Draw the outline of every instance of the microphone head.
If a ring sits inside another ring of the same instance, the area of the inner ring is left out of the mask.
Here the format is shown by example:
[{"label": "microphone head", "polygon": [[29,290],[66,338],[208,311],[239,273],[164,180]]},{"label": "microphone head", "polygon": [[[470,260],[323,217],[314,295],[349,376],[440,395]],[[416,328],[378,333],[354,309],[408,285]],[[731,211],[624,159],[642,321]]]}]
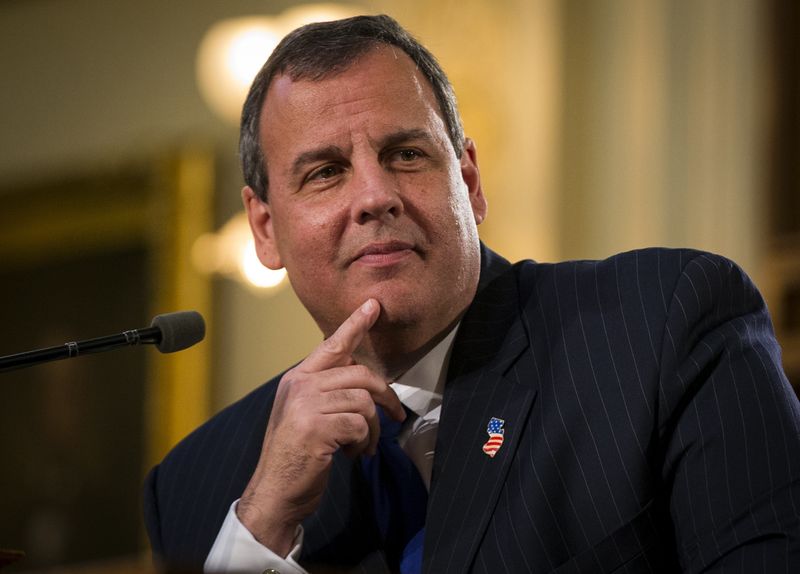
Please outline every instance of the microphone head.
[{"label": "microphone head", "polygon": [[205,323],[201,314],[196,311],[181,311],[156,316],[151,323],[151,327],[159,328],[162,334],[161,342],[156,344],[157,349],[163,353],[171,353],[185,349],[203,340],[205,333]]}]

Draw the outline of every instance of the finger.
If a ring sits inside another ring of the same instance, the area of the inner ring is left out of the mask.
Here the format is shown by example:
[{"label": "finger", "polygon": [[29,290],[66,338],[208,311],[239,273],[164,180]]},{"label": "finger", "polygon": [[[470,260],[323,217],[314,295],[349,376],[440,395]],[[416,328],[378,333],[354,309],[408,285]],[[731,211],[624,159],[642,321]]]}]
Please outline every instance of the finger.
[{"label": "finger", "polygon": [[380,421],[378,417],[375,404],[369,391],[362,388],[347,388],[345,389],[337,389],[327,392],[323,396],[324,403],[319,411],[324,415],[343,413],[352,413],[361,415],[368,425],[368,444],[365,450],[369,454],[375,453],[380,435]]},{"label": "finger", "polygon": [[329,415],[320,421],[324,435],[333,438],[336,448],[342,448],[349,455],[356,455],[365,451],[370,445],[370,429],[365,419],[361,415],[353,413],[340,413]]},{"label": "finger", "polygon": [[400,422],[404,421],[407,415],[402,403],[395,392],[390,386],[386,385],[384,388],[376,392],[371,392],[371,395],[376,404],[380,405],[388,416],[394,420]]},{"label": "finger", "polygon": [[[373,454],[380,435],[380,423],[375,408],[376,402],[382,404],[389,416],[397,420],[403,420],[405,413],[394,392],[385,380],[364,365],[349,365],[341,367],[334,367],[320,372],[306,373],[288,372],[281,381],[278,390],[278,395],[269,424],[270,428],[280,427],[285,419],[293,422],[309,420],[308,416],[339,414],[344,413],[357,414],[367,421],[369,442],[367,451]],[[307,433],[299,433],[304,436],[314,435],[320,438],[318,423],[312,423]],[[331,437],[322,438],[329,446]]]},{"label": "finger", "polygon": [[380,305],[376,300],[371,298],[354,311],[339,327],[335,332],[316,347],[311,353],[296,369],[302,372],[315,372],[350,363],[352,354],[358,346],[365,335],[376,321],[380,313]]},{"label": "finger", "polygon": [[324,393],[321,397],[321,402],[318,408],[320,413],[324,415],[349,412],[360,414],[366,418],[371,415],[375,408],[375,404],[372,399],[370,393],[365,389],[354,388],[352,389],[338,389]]},{"label": "finger", "polygon": [[356,388],[365,389],[371,392],[381,392],[388,386],[388,382],[382,377],[364,365],[354,364],[345,366],[333,367],[318,373],[307,373],[303,376],[317,386],[321,392],[326,392],[341,389]]},{"label": "finger", "polygon": [[368,368],[362,365],[354,365],[342,367],[335,367],[325,371],[325,381],[319,385],[320,390],[329,392],[339,389],[354,389],[358,388],[368,390],[374,402],[381,405],[388,416],[396,421],[403,421],[406,415],[402,404],[388,382]]}]

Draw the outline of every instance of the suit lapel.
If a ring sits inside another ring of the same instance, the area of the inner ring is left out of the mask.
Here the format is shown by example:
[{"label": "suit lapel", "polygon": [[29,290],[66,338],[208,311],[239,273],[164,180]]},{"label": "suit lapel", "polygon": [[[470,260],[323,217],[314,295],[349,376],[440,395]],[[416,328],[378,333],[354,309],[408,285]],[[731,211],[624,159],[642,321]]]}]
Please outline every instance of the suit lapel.
[{"label": "suit lapel", "polygon": [[[516,275],[507,262],[483,248],[481,282],[477,296],[462,320],[449,367],[438,434],[426,528],[424,570],[428,572],[464,572],[468,570],[492,515],[536,394],[533,383],[518,382],[513,365],[528,346],[528,335],[520,316],[520,304]],[[481,449],[489,438],[487,427],[492,417],[503,420],[503,441],[493,458]]]}]

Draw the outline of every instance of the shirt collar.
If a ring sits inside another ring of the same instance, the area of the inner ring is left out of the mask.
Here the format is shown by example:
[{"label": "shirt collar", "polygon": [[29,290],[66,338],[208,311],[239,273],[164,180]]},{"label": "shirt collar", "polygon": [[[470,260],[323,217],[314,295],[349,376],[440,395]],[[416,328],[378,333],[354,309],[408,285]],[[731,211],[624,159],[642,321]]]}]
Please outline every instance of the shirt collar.
[{"label": "shirt collar", "polygon": [[447,375],[447,370],[454,340],[459,325],[456,325],[445,338],[441,341],[390,386],[394,389],[402,403],[420,417],[422,417],[441,404],[444,383]]}]

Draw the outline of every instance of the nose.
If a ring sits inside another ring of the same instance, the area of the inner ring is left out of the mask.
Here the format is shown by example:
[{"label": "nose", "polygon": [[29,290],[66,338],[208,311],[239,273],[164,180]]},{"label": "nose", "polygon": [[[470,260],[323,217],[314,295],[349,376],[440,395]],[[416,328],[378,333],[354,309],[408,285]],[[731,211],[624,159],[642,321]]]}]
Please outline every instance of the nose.
[{"label": "nose", "polygon": [[360,175],[355,178],[353,191],[354,197],[352,204],[352,219],[361,225],[373,220],[387,223],[399,217],[404,212],[404,206],[396,181],[380,164],[362,168]]}]

